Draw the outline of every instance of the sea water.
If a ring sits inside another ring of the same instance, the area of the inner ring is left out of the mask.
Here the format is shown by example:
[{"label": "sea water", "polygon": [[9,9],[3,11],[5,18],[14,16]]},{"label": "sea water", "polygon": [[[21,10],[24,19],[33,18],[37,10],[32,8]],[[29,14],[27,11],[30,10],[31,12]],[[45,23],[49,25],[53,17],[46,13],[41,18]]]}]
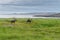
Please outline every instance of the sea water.
[{"label": "sea water", "polygon": [[0,18],[14,18],[12,17],[19,18],[32,18],[34,16],[32,15],[0,15]]},{"label": "sea water", "polygon": [[60,19],[60,17],[34,17],[34,15],[0,15],[0,18],[53,18]]}]

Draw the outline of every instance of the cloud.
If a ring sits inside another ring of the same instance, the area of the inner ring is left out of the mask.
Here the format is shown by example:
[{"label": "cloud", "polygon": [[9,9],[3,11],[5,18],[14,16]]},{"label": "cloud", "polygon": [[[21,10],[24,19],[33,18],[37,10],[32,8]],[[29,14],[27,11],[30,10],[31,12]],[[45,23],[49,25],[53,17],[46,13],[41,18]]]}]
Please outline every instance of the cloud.
[{"label": "cloud", "polygon": [[15,0],[0,0],[0,4],[8,4],[14,1]]},{"label": "cloud", "polygon": [[0,4],[6,4],[13,3],[11,4],[17,3],[21,3],[30,2],[34,0],[0,0]]},{"label": "cloud", "polygon": [[5,11],[8,12],[33,12],[36,11],[34,12],[39,11],[60,11],[60,0],[0,0],[0,11],[5,12]]},{"label": "cloud", "polygon": [[59,6],[60,4],[60,0],[0,0],[0,4],[3,5],[13,5],[16,6],[14,5],[19,6]]}]

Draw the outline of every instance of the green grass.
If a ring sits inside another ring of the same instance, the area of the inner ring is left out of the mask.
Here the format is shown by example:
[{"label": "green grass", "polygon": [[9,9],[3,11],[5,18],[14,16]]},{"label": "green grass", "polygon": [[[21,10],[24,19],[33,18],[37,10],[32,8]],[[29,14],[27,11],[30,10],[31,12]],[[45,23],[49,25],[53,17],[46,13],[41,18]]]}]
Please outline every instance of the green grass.
[{"label": "green grass", "polygon": [[8,22],[6,21],[11,19],[0,19],[0,40],[60,40],[60,19],[41,19],[35,18],[37,19],[32,19],[32,23],[26,23],[27,18],[26,20],[25,18],[23,19],[22,17],[21,19],[17,19],[17,21],[15,25],[12,25]]}]

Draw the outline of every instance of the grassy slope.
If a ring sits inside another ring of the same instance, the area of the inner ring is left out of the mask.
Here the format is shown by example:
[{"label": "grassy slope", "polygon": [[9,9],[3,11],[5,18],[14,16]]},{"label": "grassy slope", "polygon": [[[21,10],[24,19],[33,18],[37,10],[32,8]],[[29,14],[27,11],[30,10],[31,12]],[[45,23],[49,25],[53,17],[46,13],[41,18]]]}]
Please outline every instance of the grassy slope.
[{"label": "grassy slope", "polygon": [[10,19],[0,19],[0,40],[60,40],[60,19],[32,19],[32,23],[29,23],[31,24],[24,22],[28,19],[17,19],[18,21],[17,20],[16,25],[12,25],[8,22],[6,21]]}]

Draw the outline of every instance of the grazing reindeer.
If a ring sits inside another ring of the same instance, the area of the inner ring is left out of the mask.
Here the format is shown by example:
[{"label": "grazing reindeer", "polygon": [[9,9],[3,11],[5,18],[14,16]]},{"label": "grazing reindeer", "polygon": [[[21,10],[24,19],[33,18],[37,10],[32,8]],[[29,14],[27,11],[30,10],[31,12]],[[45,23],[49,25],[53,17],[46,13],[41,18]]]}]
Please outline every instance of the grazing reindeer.
[{"label": "grazing reindeer", "polygon": [[16,20],[14,17],[10,22],[12,23],[10,24],[15,24]]},{"label": "grazing reindeer", "polygon": [[29,19],[25,22],[30,23],[31,23],[31,19]]}]

